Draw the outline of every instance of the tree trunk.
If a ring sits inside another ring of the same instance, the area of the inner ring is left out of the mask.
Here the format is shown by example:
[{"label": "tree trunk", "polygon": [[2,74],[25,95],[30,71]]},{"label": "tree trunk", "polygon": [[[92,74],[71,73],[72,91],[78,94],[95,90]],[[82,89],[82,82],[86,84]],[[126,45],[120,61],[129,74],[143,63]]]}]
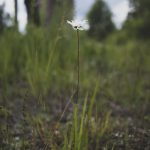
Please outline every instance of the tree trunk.
[{"label": "tree trunk", "polygon": [[40,0],[35,0],[34,7],[34,17],[33,15],[34,20],[34,24],[38,26],[40,25]]},{"label": "tree trunk", "polygon": [[50,23],[53,11],[54,0],[47,0],[46,4],[47,2],[46,15],[46,20],[45,20],[47,27]]},{"label": "tree trunk", "polygon": [[18,26],[18,16],[17,18],[18,12],[18,1],[16,0],[14,0],[15,13],[15,21],[14,19],[15,23],[15,26]]},{"label": "tree trunk", "polygon": [[25,0],[24,2],[26,7],[27,15],[28,23],[32,22],[31,19],[32,21],[31,17],[32,19],[32,13],[31,12],[32,8],[30,7],[32,7],[32,3],[31,0]]},{"label": "tree trunk", "polygon": [[26,7],[28,22],[28,23],[35,24],[33,25],[39,26],[40,24],[40,0],[25,0],[24,2]]}]

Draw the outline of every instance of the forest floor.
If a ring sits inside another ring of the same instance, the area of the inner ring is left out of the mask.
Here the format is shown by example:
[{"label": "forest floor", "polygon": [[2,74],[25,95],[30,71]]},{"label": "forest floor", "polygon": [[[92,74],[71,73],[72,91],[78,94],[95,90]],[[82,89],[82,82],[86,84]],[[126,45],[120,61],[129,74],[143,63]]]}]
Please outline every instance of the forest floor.
[{"label": "forest floor", "polygon": [[[41,98],[36,98],[32,96],[23,89],[19,87],[16,89],[9,89],[10,92],[8,97],[1,96],[3,106],[0,111],[0,120],[1,124],[0,133],[0,140],[1,150],[20,149],[34,149],[38,150],[50,149],[60,149],[63,141],[63,137],[65,126],[71,123],[73,111],[73,105],[71,101],[64,113],[64,110],[70,98],[66,96],[67,91],[63,91],[59,96],[53,90],[47,97]],[[142,104],[137,106],[135,105],[127,106],[104,97],[102,94],[98,93],[96,99],[96,103],[100,103],[101,110],[97,113],[97,118],[102,118],[109,112],[109,122],[108,133],[107,131],[100,137],[99,141],[99,150],[111,149],[122,150],[150,150],[150,131],[149,124],[150,126],[149,105]],[[88,137],[91,139],[88,149],[92,150],[96,149],[95,146],[95,142],[94,137]],[[52,139],[46,145],[48,139]],[[57,147],[52,148],[51,145],[55,145]],[[53,137],[49,136],[49,132]],[[94,125],[94,118],[93,123]]]}]

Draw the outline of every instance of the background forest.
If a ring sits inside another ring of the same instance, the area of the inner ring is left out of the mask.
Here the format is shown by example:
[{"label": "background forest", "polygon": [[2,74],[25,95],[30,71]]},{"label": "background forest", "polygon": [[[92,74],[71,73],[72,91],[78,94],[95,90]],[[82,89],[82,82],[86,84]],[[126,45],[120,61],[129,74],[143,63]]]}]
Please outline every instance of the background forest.
[{"label": "background forest", "polygon": [[24,0],[24,4],[26,8],[28,22],[24,32],[19,32],[18,27],[18,0],[14,0],[14,4],[15,15],[12,19],[4,10],[5,5],[0,5],[0,150],[112,150],[146,150],[150,149],[150,82],[150,0],[129,0],[131,8],[127,18],[123,24],[121,29],[117,29],[112,20],[112,13],[104,0],[96,0],[90,11],[88,12],[87,17],[89,24],[89,29],[85,31],[79,32],[80,40],[80,89],[78,103],[74,102],[76,98],[75,94],[77,83],[77,41],[76,32],[67,24],[67,20],[72,20],[74,16],[74,0]]}]

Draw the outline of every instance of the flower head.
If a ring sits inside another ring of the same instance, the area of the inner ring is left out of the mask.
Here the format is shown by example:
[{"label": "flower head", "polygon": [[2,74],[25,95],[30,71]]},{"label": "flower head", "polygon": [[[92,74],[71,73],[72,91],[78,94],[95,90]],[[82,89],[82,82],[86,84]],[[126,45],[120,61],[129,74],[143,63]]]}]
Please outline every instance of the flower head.
[{"label": "flower head", "polygon": [[67,19],[67,23],[71,25],[72,26],[74,30],[87,30],[88,28],[88,20],[84,20],[80,21],[81,20],[74,20],[68,21]]}]

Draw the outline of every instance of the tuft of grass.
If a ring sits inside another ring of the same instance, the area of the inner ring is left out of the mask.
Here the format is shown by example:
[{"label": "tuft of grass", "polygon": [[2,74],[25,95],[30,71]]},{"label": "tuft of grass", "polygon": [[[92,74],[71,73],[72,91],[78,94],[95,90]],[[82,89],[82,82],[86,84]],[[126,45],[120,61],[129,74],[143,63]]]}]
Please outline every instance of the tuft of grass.
[{"label": "tuft of grass", "polygon": [[93,116],[92,114],[94,106],[96,93],[98,88],[98,86],[95,87],[94,93],[91,99],[90,98],[89,108],[88,105],[88,93],[85,97],[84,102],[82,109],[82,113],[78,104],[74,104],[73,117],[72,123],[71,124],[71,128],[68,128],[67,134],[64,133],[64,143],[63,150],[72,150],[70,149],[79,150],[85,150],[90,148],[91,141],[96,142],[95,149],[99,149],[99,144],[102,137],[108,130],[110,127],[109,118],[110,120],[110,112],[106,114],[102,120],[103,121],[101,121]]}]

